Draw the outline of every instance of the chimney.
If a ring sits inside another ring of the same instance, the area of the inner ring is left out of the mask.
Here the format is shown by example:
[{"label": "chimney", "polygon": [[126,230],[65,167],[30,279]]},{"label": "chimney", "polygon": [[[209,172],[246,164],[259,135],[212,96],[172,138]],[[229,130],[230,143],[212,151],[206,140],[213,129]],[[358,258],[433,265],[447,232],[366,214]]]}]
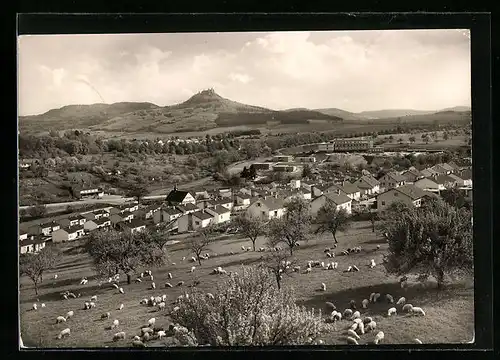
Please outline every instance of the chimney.
[{"label": "chimney", "polygon": [[174,191],[177,191],[177,184],[174,184],[174,189],[173,187]]},{"label": "chimney", "polygon": [[339,196],[340,194],[340,189],[337,189],[336,192]]},{"label": "chimney", "polygon": [[266,194],[265,196],[264,194],[263,199],[266,200],[267,198]]}]

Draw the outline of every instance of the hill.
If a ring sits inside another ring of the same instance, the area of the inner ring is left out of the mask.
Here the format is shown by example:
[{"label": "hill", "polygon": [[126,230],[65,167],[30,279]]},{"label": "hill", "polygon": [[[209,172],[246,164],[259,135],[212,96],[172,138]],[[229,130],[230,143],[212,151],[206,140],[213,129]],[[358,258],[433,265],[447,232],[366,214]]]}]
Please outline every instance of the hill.
[{"label": "hill", "polygon": [[354,113],[340,109],[336,108],[325,108],[321,109],[315,109],[315,111],[317,111],[327,115],[340,117],[341,118],[345,120],[355,120],[370,119],[370,117],[363,115],[359,113]]},{"label": "hill", "polygon": [[358,115],[363,116],[366,118],[377,119],[386,118],[401,117],[406,116],[423,115],[437,112],[435,110],[431,111],[422,110],[404,109],[382,109],[384,110],[365,111],[355,114]]}]

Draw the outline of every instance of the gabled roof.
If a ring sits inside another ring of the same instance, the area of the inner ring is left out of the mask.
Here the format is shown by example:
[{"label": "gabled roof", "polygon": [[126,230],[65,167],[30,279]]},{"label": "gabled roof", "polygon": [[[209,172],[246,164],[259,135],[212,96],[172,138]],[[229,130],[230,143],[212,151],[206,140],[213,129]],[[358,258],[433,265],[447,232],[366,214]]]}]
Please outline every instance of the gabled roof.
[{"label": "gabled roof", "polygon": [[197,218],[201,220],[206,220],[214,217],[213,216],[213,215],[208,213],[201,210],[198,211],[193,213],[192,212],[192,216]]},{"label": "gabled roof", "polygon": [[107,211],[103,209],[98,209],[100,210],[96,210],[92,212],[97,215],[102,214],[108,214],[108,211]]},{"label": "gabled roof", "polygon": [[452,182],[455,182],[455,179],[452,178],[447,175],[443,174],[444,175],[440,175],[436,176],[434,181],[439,184],[444,184]]},{"label": "gabled roof", "polygon": [[421,172],[419,171],[415,168],[412,168],[408,169],[409,170],[403,172],[402,176],[403,176],[408,173],[418,177],[418,176],[422,176]]},{"label": "gabled roof", "polygon": [[455,180],[453,181],[460,182],[464,181],[464,179],[463,179],[457,175],[452,173],[448,175],[447,176],[453,179]]},{"label": "gabled roof", "polygon": [[421,175],[425,177],[429,177],[435,174],[437,174],[439,173],[431,168],[426,168],[421,171]]},{"label": "gabled roof", "polygon": [[360,192],[360,190],[356,185],[346,181],[340,188],[341,190],[342,191],[347,194],[352,194],[358,192]]},{"label": "gabled roof", "polygon": [[146,222],[140,219],[133,219],[129,222],[124,222],[123,224],[128,227],[134,229],[134,228],[138,228],[144,226],[146,226]]},{"label": "gabled roof", "polygon": [[75,214],[77,215],[72,215],[68,216],[68,218],[67,219],[71,221],[72,220],[78,220],[85,219],[85,217],[84,216],[80,214]]},{"label": "gabled roof", "polygon": [[448,171],[452,171],[455,169],[452,166],[447,163],[442,163],[437,165],[441,166],[444,169]]},{"label": "gabled roof", "polygon": [[188,191],[175,190],[171,190],[166,199],[167,202],[179,203],[182,202],[189,193]]},{"label": "gabled roof", "polygon": [[42,228],[44,228],[60,226],[59,224],[54,221],[52,221],[45,223],[41,223],[39,226]]},{"label": "gabled roof", "polygon": [[406,180],[407,179],[403,176],[395,172],[389,172],[384,176],[390,177],[392,179],[397,182],[402,182]]},{"label": "gabled roof", "polygon": [[182,214],[182,213],[179,209],[175,208],[167,207],[165,207],[161,209],[166,213],[171,216],[174,215]]},{"label": "gabled roof", "polygon": [[414,183],[420,182],[418,183],[423,182],[425,181],[423,180],[429,181],[437,185],[439,184],[436,182],[434,177],[423,177],[425,178],[419,179]]},{"label": "gabled roof", "polygon": [[365,183],[371,188],[380,185],[380,182],[373,177],[368,175],[364,175],[359,179],[355,182],[362,181],[360,184],[355,184],[360,188],[366,188],[366,185],[363,183]]},{"label": "gabled roof", "polygon": [[333,202],[334,204],[339,205],[344,204],[348,202],[352,201],[348,196],[343,193],[338,194],[336,193],[327,193],[323,195],[329,200]]},{"label": "gabled roof", "polygon": [[91,220],[98,225],[101,225],[107,222],[111,222],[110,221],[109,217],[102,217],[102,218],[94,220]]},{"label": "gabled roof", "polygon": [[220,215],[225,214],[229,212],[230,212],[230,210],[220,205],[218,205],[213,208],[210,208],[211,211],[215,212]]},{"label": "gabled roof", "polygon": [[457,170],[461,168],[454,162],[452,161],[447,164],[452,168],[454,169],[452,170]]},{"label": "gabled roof", "polygon": [[214,205],[219,205],[231,203],[234,202],[230,199],[232,198],[221,198],[223,199],[211,200],[210,203]]},{"label": "gabled roof", "polygon": [[191,203],[188,203],[184,205],[183,206],[186,211],[199,210],[199,208],[195,205]]},{"label": "gabled roof", "polygon": [[65,231],[69,234],[74,233],[82,230],[85,228],[81,225],[75,225],[73,226],[66,227],[61,229]]},{"label": "gabled roof", "polygon": [[425,196],[426,192],[414,185],[405,185],[388,191],[397,191],[409,197],[413,200],[416,200],[421,198]]},{"label": "gabled roof", "polygon": [[462,179],[467,180],[471,180],[472,178],[472,171],[469,169],[465,169],[467,170],[462,171],[459,175]]},{"label": "gabled roof", "polygon": [[241,199],[251,199],[251,196],[247,194],[240,193],[235,196],[239,197]]},{"label": "gabled roof", "polygon": [[20,247],[26,246],[43,243],[49,241],[49,238],[37,237],[33,237],[35,238],[29,238],[18,243]]},{"label": "gabled roof", "polygon": [[284,203],[282,199],[278,199],[273,197],[269,197],[265,198],[260,198],[255,202],[259,201],[263,204],[271,211],[280,209],[284,208]]}]

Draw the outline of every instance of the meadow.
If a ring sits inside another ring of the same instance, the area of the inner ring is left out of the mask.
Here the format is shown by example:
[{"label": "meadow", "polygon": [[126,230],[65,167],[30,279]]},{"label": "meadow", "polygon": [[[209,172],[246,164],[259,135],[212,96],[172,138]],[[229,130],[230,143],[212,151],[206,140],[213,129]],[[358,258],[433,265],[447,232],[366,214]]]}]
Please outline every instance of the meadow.
[{"label": "meadow", "polygon": [[[242,265],[257,265],[265,253],[242,250],[242,246],[251,246],[251,242],[236,235],[225,235],[211,244],[209,252],[212,256],[203,262],[201,267],[189,261],[192,255],[185,242],[185,236],[179,235],[172,237],[180,242],[167,246],[167,266],[152,270],[157,288],[152,291],[150,280],[127,285],[123,274],[120,283],[126,293],[122,294],[106,282],[100,287],[89,256],[81,252],[77,243],[63,245],[61,249],[64,253],[63,259],[54,270],[44,274],[44,280],[39,289],[38,301],[47,307],[30,310],[37,297],[30,279],[20,277],[20,311],[21,331],[25,346],[58,348],[75,347],[131,347],[131,338],[139,333],[150,317],[156,317],[156,327],[168,327],[173,303],[179,295],[190,292],[194,281],[199,281],[198,289],[204,292],[215,292],[217,284],[224,280],[224,275],[212,275],[212,270],[219,266],[229,271],[238,271]],[[383,299],[388,292],[396,299],[402,296],[406,297],[407,302],[425,309],[425,317],[410,316],[401,312],[399,306],[397,315],[387,318],[387,310],[394,305],[383,300],[360,310],[362,317],[371,316],[377,323],[377,330],[361,336],[360,344],[371,343],[378,329],[385,333],[384,344],[407,344],[418,338],[424,343],[462,343],[472,340],[474,325],[474,306],[473,279],[452,279],[445,289],[438,291],[433,280],[423,283],[410,280],[408,288],[401,288],[397,277],[388,275],[381,264],[384,254],[387,250],[387,242],[377,233],[372,231],[370,222],[354,222],[349,230],[337,236],[339,241],[335,259],[328,258],[322,250],[333,245],[331,235],[313,236],[294,251],[294,260],[304,269],[307,261],[338,261],[338,270],[313,269],[310,274],[294,273],[284,277],[283,284],[294,288],[297,296],[297,302],[309,308],[321,309],[325,313],[325,301],[333,302],[341,312],[349,306],[350,300],[355,300],[359,308],[363,299],[369,298],[371,292],[380,292]],[[336,330],[326,334],[321,339],[328,345],[345,344],[345,333],[351,322],[346,319],[336,323]],[[167,308],[163,312],[139,303],[142,298],[167,295]],[[339,255],[343,249],[361,245],[362,252],[344,256]],[[56,316],[64,316],[70,309],[76,313],[66,323],[56,324]],[[96,308],[83,311],[83,304],[97,294]],[[60,294],[66,290],[81,294],[80,298],[64,300]],[[71,336],[61,340],[55,339],[59,332],[66,327],[71,328]],[[119,331],[125,331],[128,339],[113,343],[112,336]],[[147,346],[164,346],[169,343],[169,338],[147,342]],[[105,330],[117,318],[121,323],[116,330]],[[356,265],[360,272],[343,272],[349,265]],[[266,238],[258,238],[256,248],[266,246]],[[84,275],[90,280],[87,285],[78,285]],[[101,320],[101,314],[111,312],[111,319]],[[371,259],[375,260],[376,266],[371,270],[369,264]],[[166,281],[173,283],[173,288],[164,288]],[[326,292],[319,291],[322,282],[326,284]],[[188,272],[193,264],[197,267],[193,273]],[[174,286],[180,281],[185,281],[183,286]],[[174,276],[170,281],[167,276],[169,272]],[[124,304],[123,310],[117,310],[120,304]]]}]

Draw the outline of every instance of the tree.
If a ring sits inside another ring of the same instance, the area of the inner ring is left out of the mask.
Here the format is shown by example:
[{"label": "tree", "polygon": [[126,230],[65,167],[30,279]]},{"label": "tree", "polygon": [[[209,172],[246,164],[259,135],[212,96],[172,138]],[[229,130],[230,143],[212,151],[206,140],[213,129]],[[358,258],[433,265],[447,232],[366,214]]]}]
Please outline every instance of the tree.
[{"label": "tree", "polygon": [[47,209],[45,205],[40,205],[42,204],[38,205],[34,205],[28,208],[27,212],[31,218],[40,218],[46,215],[47,211]]},{"label": "tree", "polygon": [[209,250],[208,246],[212,243],[215,232],[213,227],[214,226],[210,225],[204,228],[200,228],[195,235],[191,237],[188,241],[188,245],[191,251],[194,253],[199,264],[201,267],[201,254],[205,251]]},{"label": "tree", "polygon": [[309,164],[305,164],[303,167],[302,173],[302,177],[305,178],[310,178],[312,175],[312,170],[310,165]]},{"label": "tree", "polygon": [[435,276],[439,290],[443,287],[446,274],[463,272],[470,273],[473,269],[472,213],[468,210],[455,208],[440,199],[435,199],[425,203],[420,208],[408,207],[404,212],[392,212],[391,216],[386,218],[382,228],[389,242],[389,252],[385,260],[384,265],[388,273],[400,276],[413,272],[418,272],[422,278],[427,278],[430,274]]},{"label": "tree", "polygon": [[256,178],[257,174],[257,172],[255,166],[251,165],[249,168],[249,171],[248,178],[253,180],[254,179]]},{"label": "tree", "polygon": [[336,237],[337,231],[344,231],[348,229],[350,223],[350,219],[347,213],[344,209],[337,209],[336,205],[332,202],[327,200],[324,206],[320,208],[317,216],[316,221],[319,225],[315,232],[317,234],[328,232],[332,234],[335,243],[339,243]]},{"label": "tree", "polygon": [[109,277],[119,273],[121,271],[127,275],[127,283],[131,284],[131,274],[136,272],[141,267],[158,267],[164,264],[165,260],[164,252],[159,250],[157,246],[151,246],[150,242],[151,238],[147,233],[143,234],[138,232],[132,234],[128,232],[120,232],[112,230],[106,232],[98,231],[91,234],[85,245],[87,251],[92,259],[94,266],[98,273],[104,276]]},{"label": "tree", "polygon": [[446,130],[443,134],[443,138],[444,140],[448,140],[449,138],[450,137],[448,132]]},{"label": "tree", "polygon": [[470,201],[468,201],[465,197],[464,193],[460,190],[455,188],[450,188],[452,189],[446,189],[441,191],[440,194],[441,198],[447,203],[452,206],[459,208],[465,207],[469,210],[471,210],[471,206]]},{"label": "tree", "polygon": [[296,262],[294,260],[290,260],[291,256],[287,251],[279,250],[270,252],[263,260],[264,261],[260,264],[273,274],[274,278],[275,278],[278,290],[281,290],[281,286],[283,278],[283,275],[290,275],[292,269]]},{"label": "tree", "polygon": [[250,171],[245,165],[240,174],[241,179],[242,178],[248,178],[249,176]]},{"label": "tree", "polygon": [[289,247],[290,255],[293,255],[293,251],[299,241],[307,241],[310,230],[311,222],[311,218],[309,214],[309,204],[304,200],[300,198],[293,198],[285,207],[286,211],[284,217],[277,219],[273,219],[269,222],[267,236],[269,244],[274,247],[281,243],[285,243]]},{"label": "tree", "polygon": [[131,189],[128,194],[129,196],[134,198],[140,203],[144,196],[146,196],[149,192],[146,186],[147,185],[133,185]]},{"label": "tree", "polygon": [[415,143],[416,139],[415,136],[411,136],[410,135],[409,140],[411,143]]},{"label": "tree", "polygon": [[403,139],[400,137],[398,140],[399,145],[400,144],[403,143]]},{"label": "tree", "polygon": [[[172,313],[172,320],[185,328],[181,335],[186,336],[191,335],[192,340],[184,343],[197,344],[208,344],[212,346],[262,346],[305,345],[315,340],[325,332],[333,330],[331,324],[326,324],[321,317],[321,311],[308,310],[296,304],[296,299],[293,289],[288,288],[279,290],[273,285],[273,279],[269,271],[262,267],[243,267],[238,272],[218,283],[213,299],[208,299],[205,293],[194,288],[189,297],[181,301],[176,312]],[[191,334],[186,330],[191,329]]]},{"label": "tree", "polygon": [[35,294],[38,295],[38,284],[43,281],[43,272],[44,272],[53,268],[56,266],[60,258],[60,254],[55,248],[51,246],[47,246],[38,253],[36,254],[24,254],[20,256],[20,274],[28,276],[34,284]]},{"label": "tree", "polygon": [[239,228],[242,234],[252,242],[253,251],[256,251],[256,241],[258,237],[265,234],[265,225],[263,221],[259,218],[255,217],[248,217],[244,215],[240,215],[234,219],[235,226]]}]

